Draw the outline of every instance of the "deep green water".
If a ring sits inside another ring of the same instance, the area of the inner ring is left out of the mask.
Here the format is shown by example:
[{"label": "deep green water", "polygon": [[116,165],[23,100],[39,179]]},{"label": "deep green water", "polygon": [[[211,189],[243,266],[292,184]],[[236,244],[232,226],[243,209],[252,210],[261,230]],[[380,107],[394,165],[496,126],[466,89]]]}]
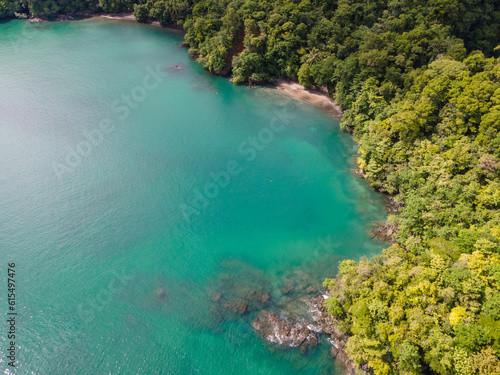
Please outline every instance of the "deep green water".
[{"label": "deep green water", "polygon": [[[304,357],[296,350],[277,350],[263,343],[249,327],[254,311],[240,317],[229,313],[209,296],[221,291],[223,300],[240,293],[234,290],[262,287],[272,293],[271,310],[277,311],[302,292],[284,296],[279,292],[284,281],[304,276],[310,284],[318,283],[334,274],[339,259],[375,255],[385,245],[371,241],[367,233],[373,220],[384,220],[382,200],[349,171],[356,148],[349,135],[340,132],[336,123],[320,110],[290,99],[270,89],[254,89],[233,85],[226,79],[208,75],[180,46],[182,34],[153,27],[106,20],[87,20],[62,23],[27,24],[24,20],[0,23],[0,280],[0,315],[7,313],[6,286],[7,262],[16,262],[17,304],[17,369],[6,368],[6,323],[0,334],[0,371],[9,374],[342,374],[329,355],[330,344],[323,338],[321,345]],[[122,95],[133,95],[130,105],[124,107]],[[259,135],[266,144],[249,145]],[[218,174],[220,187],[211,183]],[[229,168],[234,175],[219,174]]]}]

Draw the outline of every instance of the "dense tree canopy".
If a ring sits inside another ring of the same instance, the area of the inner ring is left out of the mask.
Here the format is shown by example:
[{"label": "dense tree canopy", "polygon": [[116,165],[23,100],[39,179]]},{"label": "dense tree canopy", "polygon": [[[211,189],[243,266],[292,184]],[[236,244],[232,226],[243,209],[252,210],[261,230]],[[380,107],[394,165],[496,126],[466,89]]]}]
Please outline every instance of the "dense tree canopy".
[{"label": "dense tree canopy", "polygon": [[485,375],[500,374],[500,158],[500,45],[500,3],[496,0],[187,0],[13,0],[0,0],[0,17],[23,13],[42,15],[86,9],[109,12],[133,11],[139,21],[158,20],[163,24],[182,24],[186,32],[185,41],[191,52],[206,69],[219,74],[232,74],[233,82],[268,82],[279,76],[296,79],[305,86],[326,87],[329,93],[345,110],[341,126],[352,133],[359,144],[359,168],[373,187],[393,195],[399,210],[388,217],[397,232],[394,245],[372,260],[345,261],[340,264],[338,276],[325,282],[332,295],[326,304],[341,329],[349,336],[348,351],[354,362],[368,366],[376,375],[395,374],[426,374]]},{"label": "dense tree canopy", "polygon": [[339,320],[339,324],[350,337],[348,346],[351,357],[359,364],[367,363],[377,374],[500,374],[500,214],[500,135],[500,60],[485,57],[482,52],[474,52],[460,62],[446,55],[413,72],[412,84],[401,99],[385,100],[382,89],[374,79],[365,81],[363,90],[347,114],[344,126],[349,126],[360,145],[359,165],[372,185],[391,194],[404,206],[388,219],[400,229],[397,235],[398,243],[373,260],[349,261],[341,263],[338,277],[325,283],[332,295],[327,303],[330,312]]}]

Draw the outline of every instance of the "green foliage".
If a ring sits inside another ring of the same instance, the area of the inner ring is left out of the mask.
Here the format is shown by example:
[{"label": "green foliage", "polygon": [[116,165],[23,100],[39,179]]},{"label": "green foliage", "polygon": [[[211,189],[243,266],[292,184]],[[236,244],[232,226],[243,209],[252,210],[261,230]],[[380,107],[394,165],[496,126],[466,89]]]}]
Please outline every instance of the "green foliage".
[{"label": "green foliage", "polygon": [[133,11],[134,0],[99,0],[99,7],[105,12],[113,13],[120,12],[124,12],[122,11],[128,12]]},{"label": "green foliage", "polygon": [[456,347],[453,353],[453,358],[455,371],[457,375],[474,375],[473,366],[473,361],[471,357],[467,351],[461,348]]},{"label": "green foliage", "polygon": [[135,4],[134,7],[134,15],[135,19],[139,22],[146,22],[149,16],[149,12],[147,6],[143,4]]},{"label": "green foliage", "polygon": [[161,24],[165,25],[174,24],[178,23],[180,20],[184,20],[189,11],[192,4],[190,0],[173,0],[153,1],[149,0],[144,6],[144,14],[149,13],[149,18],[158,20]]},{"label": "green foliage", "polygon": [[[298,79],[307,86],[312,85],[327,86],[334,97],[346,108],[350,108],[362,90],[363,82],[371,77],[377,80],[376,88],[385,100],[390,100],[411,84],[413,70],[427,64],[442,53],[454,59],[462,59],[466,54],[463,40],[469,49],[480,48],[491,54],[497,42],[494,32],[498,30],[498,23],[494,24],[481,22],[484,15],[492,22],[500,20],[499,5],[493,1],[481,4],[475,2],[464,4],[457,2],[449,8],[458,9],[462,12],[468,12],[475,21],[464,22],[463,17],[450,17],[443,9],[447,8],[405,1],[396,3],[343,0],[338,2],[322,1],[312,3],[308,0],[298,1],[226,0],[219,2],[211,0],[200,0],[195,6],[185,25],[186,41],[194,55],[209,54],[215,47],[211,41],[215,35],[229,32],[235,37],[237,30],[245,34],[245,65],[253,67],[252,73],[269,80],[275,77],[287,77]],[[233,76],[237,82],[247,81],[251,74],[242,74],[240,67],[233,63]],[[239,38],[233,37],[226,52],[231,55],[239,54]],[[226,59],[229,68],[232,59]],[[250,59],[259,60],[251,65]]]},{"label": "green foliage", "polygon": [[461,306],[457,306],[451,310],[449,317],[450,323],[453,327],[461,323],[466,316],[467,314],[467,310]]},{"label": "green foliage", "polygon": [[473,368],[478,371],[479,375],[500,375],[500,361],[498,358],[498,354],[491,348],[485,348],[478,353],[473,356]]},{"label": "green foliage", "polygon": [[186,32],[185,41],[191,53],[208,70],[217,74],[231,74],[235,83],[259,83],[282,77],[297,79],[302,85],[324,87],[345,111],[341,126],[353,134],[360,147],[358,163],[368,182],[376,189],[391,194],[399,204],[398,213],[388,217],[397,229],[396,243],[375,259],[348,260],[340,263],[338,277],[324,281],[331,296],[325,303],[327,310],[338,320],[339,328],[349,335],[347,351],[356,364],[365,365],[376,375],[387,374],[500,375],[500,106],[500,68],[498,38],[500,34],[500,2],[493,0],[386,1],[378,0],[99,0],[0,0],[0,17],[12,16],[17,12],[43,15],[87,9],[108,12],[133,11],[138,21],[156,20],[165,25],[182,24]]},{"label": "green foliage", "polygon": [[494,294],[490,299],[485,302],[482,308],[482,311],[488,316],[496,320],[500,320],[500,294]]},{"label": "green foliage", "polygon": [[0,18],[14,16],[15,13],[23,11],[25,7],[23,3],[20,1],[1,0],[0,3]]},{"label": "green foliage", "polygon": [[340,302],[334,298],[330,298],[325,302],[325,306],[330,314],[335,317],[339,319],[341,319],[345,318],[345,311],[344,311]]},{"label": "green foliage", "polygon": [[491,339],[488,329],[477,323],[473,322],[472,323],[464,324],[462,323],[455,327],[455,345],[460,348],[462,348],[469,352],[476,352],[486,345],[490,343]]},{"label": "green foliage", "polygon": [[420,360],[421,356],[418,346],[412,344],[408,341],[404,341],[401,346],[399,352],[400,364],[400,368],[403,373],[412,374],[421,374],[421,367]]},{"label": "green foliage", "polygon": [[[359,164],[372,186],[396,195],[396,200],[405,203],[390,220],[398,225],[398,251],[389,249],[382,258],[356,264],[345,273],[343,263],[339,267],[339,275],[327,284],[332,296],[345,313],[352,342],[352,355],[358,363],[369,365],[381,355],[367,350],[375,346],[389,348],[390,373],[412,373],[411,367],[403,366],[407,356],[401,348],[408,343],[419,349],[408,352],[418,355],[420,370],[428,368],[432,374],[491,374],[498,372],[500,345],[500,234],[499,221],[500,189],[498,133],[500,126],[498,107],[500,91],[500,61],[485,57],[483,53],[474,52],[460,62],[445,56],[436,59],[426,67],[412,71],[411,82],[403,94],[387,101],[373,77],[365,81],[344,121],[344,126],[351,129],[360,145]],[[359,315],[359,304],[378,300],[385,301],[388,314]],[[373,55],[370,61],[369,65],[380,66],[380,55]],[[372,367],[376,375],[387,372]],[[377,285],[382,283],[387,287],[381,292]]]},{"label": "green foliage", "polygon": [[[500,254],[485,255],[479,250],[457,256],[452,245],[441,239],[433,239],[431,247],[416,254],[406,251],[398,245],[394,245],[372,260],[342,261],[339,267],[339,273],[336,278],[326,280],[324,285],[332,294],[325,304],[330,313],[340,320],[350,336],[347,345],[349,356],[359,364],[366,364],[377,374],[418,374],[422,373],[471,375],[479,373],[475,358],[483,352],[498,355],[500,334],[500,321],[496,321],[499,286],[493,277],[500,262]],[[490,354],[483,362],[496,363]],[[444,249],[452,249],[450,256],[445,256]]]}]

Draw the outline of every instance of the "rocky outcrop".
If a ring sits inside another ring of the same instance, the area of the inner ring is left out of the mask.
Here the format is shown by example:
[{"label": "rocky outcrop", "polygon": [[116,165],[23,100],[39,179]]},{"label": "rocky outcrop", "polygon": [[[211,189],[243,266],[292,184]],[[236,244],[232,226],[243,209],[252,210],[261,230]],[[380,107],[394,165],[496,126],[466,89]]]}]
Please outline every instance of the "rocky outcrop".
[{"label": "rocky outcrop", "polygon": [[348,337],[338,329],[338,322],[331,316],[323,305],[328,295],[318,295],[323,289],[314,273],[305,271],[302,266],[280,275],[278,287],[273,286],[263,272],[242,261],[234,259],[225,259],[220,266],[220,273],[207,284],[207,297],[211,307],[207,312],[207,324],[223,330],[223,325],[213,323],[228,320],[237,320],[245,322],[246,326],[259,336],[269,344],[271,351],[273,347],[285,350],[294,348],[304,354],[322,343],[329,352],[336,358],[337,362],[347,369],[347,374],[354,375],[358,367],[349,358],[345,350]]},{"label": "rocky outcrop", "polygon": [[231,312],[235,314],[241,314],[239,315],[246,313],[248,308],[248,302],[245,300],[240,298],[236,298],[236,299],[231,300],[223,304],[224,308]]},{"label": "rocky outcrop", "polygon": [[396,200],[396,196],[391,195],[387,196],[388,204],[386,204],[386,208],[389,213],[392,214],[397,214],[399,213],[401,208],[404,207],[404,203],[405,202],[400,199]]},{"label": "rocky outcrop", "polygon": [[307,327],[306,323],[302,322],[293,322],[282,317],[270,311],[262,310],[257,315],[252,324],[253,328],[266,340],[272,343],[288,347],[297,347],[303,353],[307,353],[308,350],[317,346],[318,340],[314,332]]},{"label": "rocky outcrop", "polygon": [[376,229],[372,230],[371,231],[372,236],[379,239],[392,243],[396,243],[395,236],[398,231],[398,228],[396,224],[392,223],[382,222],[378,222],[380,223],[376,223],[377,227]]},{"label": "rocky outcrop", "polygon": [[306,302],[309,307],[315,321],[322,329],[324,333],[330,335],[331,339],[329,340],[332,345],[331,349],[331,353],[336,359],[347,371],[349,375],[355,375],[357,371],[358,366],[350,359],[345,350],[348,338],[348,336],[341,332],[338,328],[338,323],[334,317],[330,315],[324,306],[324,302],[328,296],[326,295],[320,295]]},{"label": "rocky outcrop", "polygon": [[156,291],[156,295],[158,299],[164,299],[166,298],[166,294],[165,290],[164,290],[160,288],[159,287]]}]

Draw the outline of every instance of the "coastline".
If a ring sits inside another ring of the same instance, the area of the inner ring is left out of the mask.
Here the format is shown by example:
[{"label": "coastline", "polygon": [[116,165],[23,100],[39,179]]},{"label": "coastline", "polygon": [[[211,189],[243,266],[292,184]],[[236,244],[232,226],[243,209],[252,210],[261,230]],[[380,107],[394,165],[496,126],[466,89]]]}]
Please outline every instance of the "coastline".
[{"label": "coastline", "polygon": [[[133,14],[134,13],[101,13],[103,14],[99,14],[91,15],[92,18],[96,18],[107,19],[122,21],[140,23],[135,18]],[[166,28],[179,29],[174,27],[163,26],[157,21],[150,21],[148,22],[144,22],[143,24],[157,27]]]},{"label": "coastline", "polygon": [[343,112],[339,105],[331,98],[326,93],[306,88],[295,81],[283,79],[277,79],[274,84],[274,88],[280,92],[293,98],[310,104],[325,111],[331,115],[337,120],[341,120],[343,116]]},{"label": "coastline", "polygon": [[171,30],[175,30],[184,32],[183,27],[178,25],[163,25],[158,21],[138,22],[135,18],[132,12],[108,13],[94,13],[90,11],[77,11],[79,12],[61,14],[55,18],[48,16],[33,16],[28,19],[28,22],[32,23],[36,23],[44,21],[69,21],[74,19],[74,17],[88,19],[96,18],[103,19],[137,23],[139,24],[148,25]]},{"label": "coastline", "polygon": [[[343,116],[343,112],[340,106],[327,94],[326,90],[320,91],[307,88],[301,85],[297,82],[293,80],[280,78],[275,80],[273,84],[273,88],[278,91],[293,98],[310,104],[325,111],[337,120],[341,120]],[[113,13],[93,13],[89,11],[81,11],[74,13],[69,13],[56,19],[60,21],[72,20],[67,16],[72,17],[98,18],[103,19],[137,23],[141,23],[136,20],[133,14],[129,12]],[[158,21],[148,21],[141,24],[185,32],[183,27],[176,25],[163,25]],[[28,21],[33,23],[47,20],[44,17],[31,17]]]}]

